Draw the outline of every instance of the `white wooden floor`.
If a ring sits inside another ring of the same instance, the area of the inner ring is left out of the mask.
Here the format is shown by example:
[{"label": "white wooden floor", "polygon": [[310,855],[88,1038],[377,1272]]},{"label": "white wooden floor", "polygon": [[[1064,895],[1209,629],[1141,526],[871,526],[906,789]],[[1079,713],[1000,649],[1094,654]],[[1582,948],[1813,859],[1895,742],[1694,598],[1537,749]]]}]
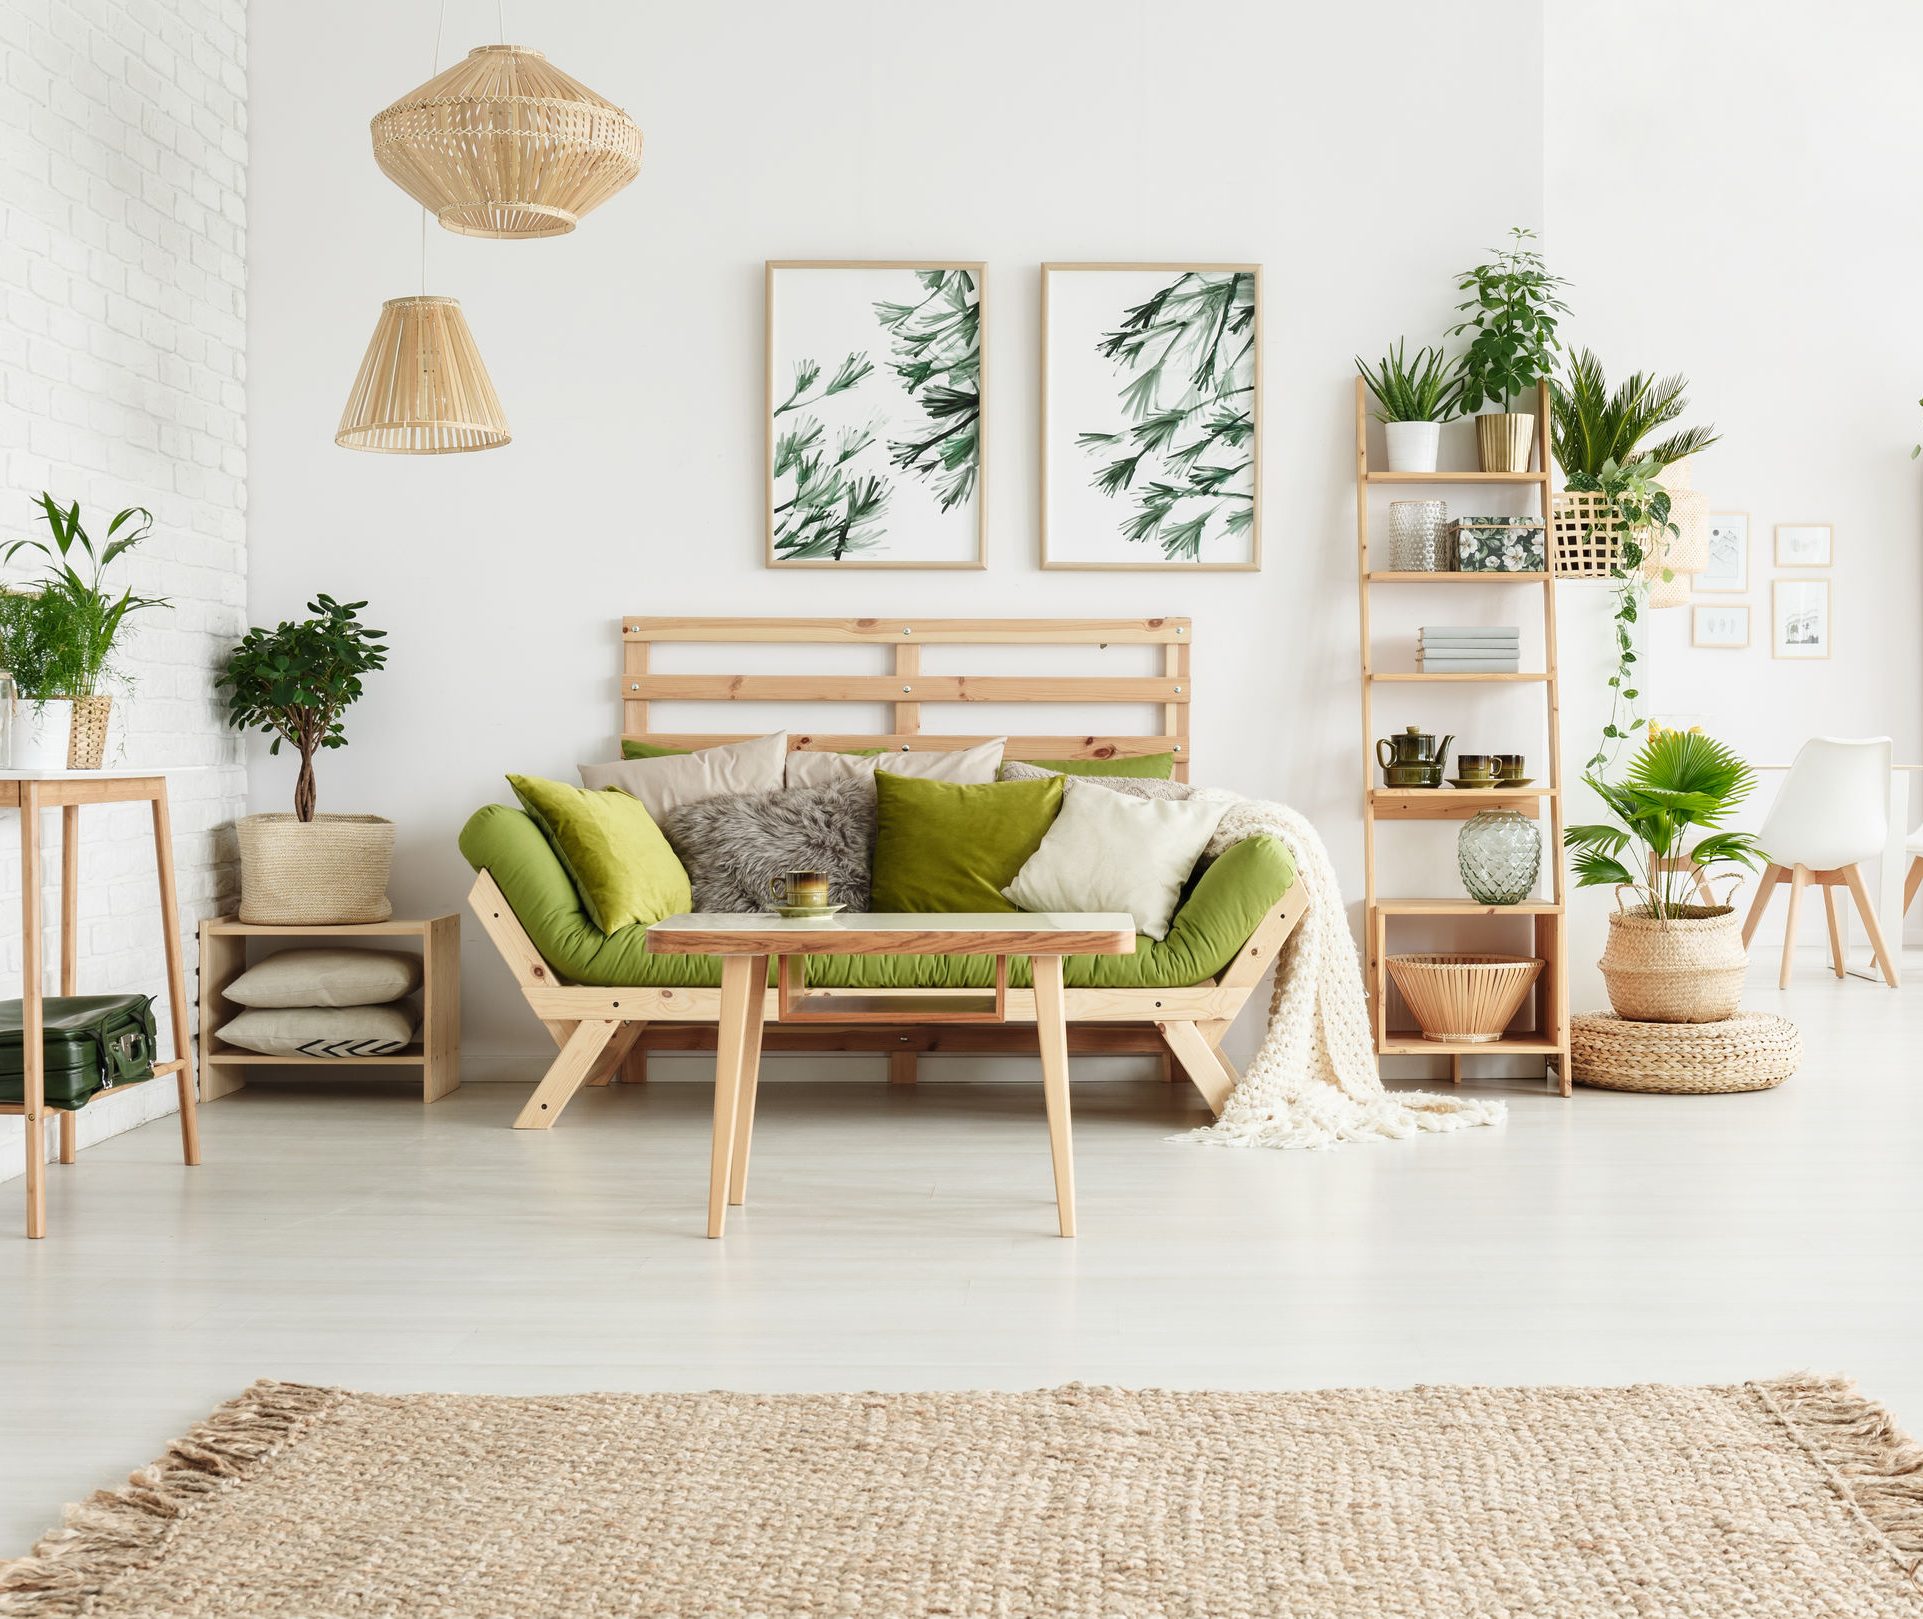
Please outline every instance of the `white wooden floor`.
[{"label": "white wooden floor", "polygon": [[750,1200],[721,1244],[702,1238],[710,1092],[674,1082],[585,1093],[551,1134],[509,1131],[522,1087],[473,1084],[428,1110],[397,1087],[253,1088],[205,1110],[205,1166],[183,1171],[171,1119],[111,1140],[51,1174],[51,1238],[31,1245],[16,1235],[17,1179],[0,1191],[0,1557],[21,1551],[68,1501],[156,1455],[166,1440],[258,1375],[397,1390],[524,1391],[1029,1386],[1072,1380],[1221,1386],[1735,1379],[1805,1367],[1852,1372],[1923,1432],[1923,964],[1912,954],[1905,989],[1828,978],[1812,958],[1787,998],[1759,982],[1748,1004],[1797,1016],[1810,1048],[1804,1072],[1776,1093],[1698,1100],[1581,1092],[1570,1102],[1515,1085],[1506,1127],[1318,1154],[1223,1151],[1165,1139],[1203,1116],[1192,1092],[1147,1082],[1082,1085],[1075,1095],[1081,1238],[1055,1238],[1039,1086],[940,1082],[889,1091],[867,1058],[841,1083],[764,1083]]}]

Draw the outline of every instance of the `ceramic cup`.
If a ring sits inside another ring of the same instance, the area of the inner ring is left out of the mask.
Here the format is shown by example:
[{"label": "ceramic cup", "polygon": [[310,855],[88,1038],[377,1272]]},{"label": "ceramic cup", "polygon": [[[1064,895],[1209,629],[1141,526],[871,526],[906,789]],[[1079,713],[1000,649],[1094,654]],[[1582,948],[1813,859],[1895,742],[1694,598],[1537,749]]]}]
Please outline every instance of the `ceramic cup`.
[{"label": "ceramic cup", "polygon": [[1494,755],[1471,753],[1462,753],[1457,756],[1457,773],[1460,778],[1471,780],[1494,780],[1498,773],[1498,758]]},{"label": "ceramic cup", "polygon": [[1526,756],[1519,754],[1499,754],[1494,756],[1497,764],[1497,773],[1502,780],[1522,780],[1526,774]]},{"label": "ceramic cup", "polygon": [[796,870],[770,879],[769,888],[770,897],[777,906],[816,908],[829,905],[829,877],[824,871]]}]

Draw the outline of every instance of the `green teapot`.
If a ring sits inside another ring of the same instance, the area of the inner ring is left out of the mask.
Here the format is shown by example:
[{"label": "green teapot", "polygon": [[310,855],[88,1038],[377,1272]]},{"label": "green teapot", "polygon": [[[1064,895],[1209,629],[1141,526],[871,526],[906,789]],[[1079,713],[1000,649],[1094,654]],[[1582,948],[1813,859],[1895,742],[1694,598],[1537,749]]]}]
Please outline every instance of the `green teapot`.
[{"label": "green teapot", "polygon": [[1441,778],[1454,738],[1452,734],[1438,738],[1411,725],[1392,737],[1380,739],[1375,744],[1378,761],[1387,776],[1393,779],[1399,774],[1406,780],[1413,772],[1432,773],[1437,780]]}]

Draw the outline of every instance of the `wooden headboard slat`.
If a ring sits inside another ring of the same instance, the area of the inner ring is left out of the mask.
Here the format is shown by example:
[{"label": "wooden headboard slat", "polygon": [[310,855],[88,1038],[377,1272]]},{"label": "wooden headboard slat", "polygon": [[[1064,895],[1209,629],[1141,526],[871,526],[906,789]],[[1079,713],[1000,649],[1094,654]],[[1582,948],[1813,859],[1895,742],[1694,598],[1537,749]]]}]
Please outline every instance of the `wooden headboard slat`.
[{"label": "wooden headboard slat", "polygon": [[817,643],[872,644],[910,640],[925,644],[1185,644],[1191,632],[1190,620],[1181,617],[1138,619],[983,619],[927,618],[881,619],[678,617],[629,616],[622,625],[625,638],[642,642],[741,643]]},{"label": "wooden headboard slat", "polygon": [[1014,702],[1127,702],[1158,704],[1176,702],[1185,694],[1185,681],[1163,677],[1013,677],[934,675],[797,675],[650,674],[621,677],[622,697],[668,701],[857,701],[893,703],[906,699],[919,703]]},{"label": "wooden headboard slat", "polygon": [[[1123,758],[1177,751],[1183,740],[1176,736],[1058,736],[1026,735],[1008,737],[1004,756],[1010,759],[1057,758]],[[789,743],[792,750],[849,752],[872,749],[907,752],[951,751],[976,746],[994,739],[994,735],[789,732]],[[643,735],[626,735],[622,740],[648,743],[656,746],[692,750],[748,740],[763,732],[685,733],[650,732]]]}]

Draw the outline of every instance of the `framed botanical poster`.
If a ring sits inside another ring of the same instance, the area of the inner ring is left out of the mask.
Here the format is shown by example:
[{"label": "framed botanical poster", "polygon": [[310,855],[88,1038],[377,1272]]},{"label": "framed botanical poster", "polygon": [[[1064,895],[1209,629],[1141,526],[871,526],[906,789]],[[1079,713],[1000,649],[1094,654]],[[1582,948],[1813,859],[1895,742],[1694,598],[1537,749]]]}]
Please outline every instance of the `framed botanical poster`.
[{"label": "framed botanical poster", "polygon": [[1787,659],[1825,659],[1831,655],[1831,590],[1829,580],[1800,580],[1778,579],[1772,583],[1772,650],[1775,657]]},{"label": "framed botanical poster", "polygon": [[1695,576],[1694,589],[1698,592],[1725,593],[1743,593],[1749,589],[1749,565],[1750,535],[1748,514],[1712,513],[1708,519],[1709,560],[1706,569]]},{"label": "framed botanical poster", "polygon": [[766,267],[766,562],[770,567],[974,569],[985,565],[983,481],[983,265],[977,262],[895,261],[769,261]]},{"label": "framed botanical poster", "polygon": [[1049,569],[1256,570],[1260,565],[1260,266],[1241,264],[1056,264],[1042,266],[1041,565]]},{"label": "framed botanical poster", "polygon": [[1693,647],[1711,649],[1743,649],[1751,643],[1750,609],[1747,604],[1698,605],[1692,607],[1691,642]]},{"label": "framed botanical poster", "polygon": [[1778,567],[1818,568],[1829,567],[1833,559],[1833,528],[1829,525],[1804,524],[1780,525],[1775,528],[1775,560]]}]

